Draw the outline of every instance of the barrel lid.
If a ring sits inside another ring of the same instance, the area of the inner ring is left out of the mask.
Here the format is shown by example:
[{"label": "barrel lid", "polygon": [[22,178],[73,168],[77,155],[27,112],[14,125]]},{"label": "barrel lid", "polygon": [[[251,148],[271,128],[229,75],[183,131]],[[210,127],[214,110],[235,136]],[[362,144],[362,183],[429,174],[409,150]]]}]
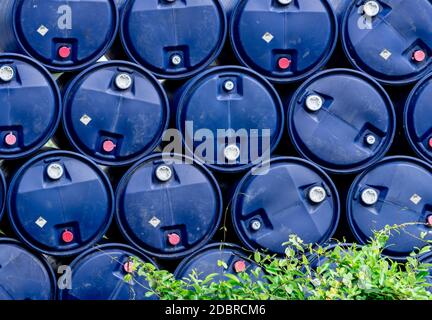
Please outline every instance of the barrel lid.
[{"label": "barrel lid", "polygon": [[432,162],[432,125],[430,121],[432,94],[432,75],[429,75],[416,85],[407,100],[404,115],[404,127],[407,138],[410,144],[417,154],[427,161]]},{"label": "barrel lid", "polygon": [[[251,167],[257,164],[276,147],[282,135],[284,124],[284,113],[281,100],[272,85],[257,73],[242,67],[232,66],[212,68],[188,82],[181,91],[176,100],[177,104],[177,127],[182,132],[185,145],[188,150],[212,169],[227,172],[237,172]],[[210,138],[204,141],[201,135]]]},{"label": "barrel lid", "polygon": [[284,255],[286,248],[283,244],[289,241],[289,234],[296,234],[306,243],[321,245],[329,240],[337,229],[340,211],[339,197],[335,186],[328,175],[316,166],[302,159],[287,157],[272,158],[269,163],[261,165],[267,169],[265,174],[259,175],[249,171],[238,185],[233,198],[231,209],[234,228],[239,237],[246,246],[252,250],[260,249],[267,250],[275,254]]},{"label": "barrel lid", "polygon": [[191,76],[201,71],[213,62],[220,53],[225,41],[227,29],[227,21],[223,8],[218,0],[172,1],[167,0],[153,1],[141,1],[131,0],[124,7],[121,19],[121,39],[126,52],[130,58],[152,72],[158,77],[172,79],[179,79]]},{"label": "barrel lid", "polygon": [[[432,180],[432,166],[423,161],[413,158],[403,156],[387,157],[380,162],[370,167],[356,178],[350,189],[347,200],[347,215],[350,226],[359,243],[366,244],[373,235],[373,230],[381,230],[387,225],[396,225],[409,224],[398,232],[393,232],[388,245],[384,253],[395,259],[404,260],[414,249],[425,246],[425,241],[432,240],[432,230],[428,220],[432,221],[432,191],[430,187]],[[424,231],[425,238],[421,240],[421,235]]]},{"label": "barrel lid", "polygon": [[18,54],[0,54],[0,103],[3,115],[0,119],[0,159],[14,159],[29,155],[44,146],[53,135],[60,121],[62,105],[59,88],[47,70],[34,60]]},{"label": "barrel lid", "polygon": [[149,286],[145,277],[134,273],[130,282],[125,282],[125,276],[131,272],[133,267],[133,258],[137,258],[143,262],[155,265],[154,262],[140,251],[124,244],[110,243],[112,244],[99,245],[84,252],[72,261],[70,265],[72,278],[71,289],[66,288],[59,291],[59,300],[143,300],[147,299],[145,295]]},{"label": "barrel lid", "polygon": [[0,238],[0,300],[51,300],[55,298],[56,293],[56,283],[54,273],[48,263],[43,257],[32,254],[17,241],[9,238]]},{"label": "barrel lid", "polygon": [[286,1],[270,0],[247,0],[239,2],[231,17],[231,42],[237,57],[243,64],[259,72],[272,81],[277,82],[289,82],[298,81],[306,78],[324,66],[329,59],[337,43],[338,27],[337,19],[331,7],[326,0],[311,1],[307,0]]},{"label": "barrel lid", "polygon": [[132,167],[125,175],[119,184],[116,194],[116,218],[121,231],[126,239],[150,255],[168,259],[177,259],[195,251],[209,242],[217,230],[222,216],[222,199],[221,192],[215,179],[209,171],[202,165],[190,158],[179,155],[155,154],[144,159]]},{"label": "barrel lid", "polygon": [[396,119],[394,108],[389,96],[377,82],[363,73],[346,69],[332,69],[320,73],[311,78],[302,85],[294,95],[291,101],[288,114],[288,125],[289,133],[295,147],[300,154],[325,169],[333,173],[351,173],[360,171],[382,158],[390,147],[395,133]]},{"label": "barrel lid", "polygon": [[119,61],[109,61],[111,62],[100,63],[85,70],[70,83],[64,97],[64,105],[63,126],[68,137],[75,148],[100,164],[114,166],[131,164],[154,150],[161,142],[163,133],[169,123],[169,102],[164,90],[157,80],[149,73],[136,64]]},{"label": "barrel lid", "polygon": [[[16,37],[23,51],[39,61],[51,70],[60,72],[67,71],[75,71],[93,63],[103,56],[115,39],[118,26],[118,12],[114,0],[59,1],[55,0],[19,0],[15,1],[13,18]],[[97,16],[97,23],[94,22]]]},{"label": "barrel lid", "polygon": [[101,239],[108,228],[112,218],[114,206],[113,192],[107,176],[93,162],[78,154],[65,151],[47,151],[33,158],[23,165],[12,178],[7,198],[7,207],[10,221],[15,232],[23,242],[39,252],[56,256],[67,256],[76,254],[88,248]]},{"label": "barrel lid", "polygon": [[[175,271],[174,274],[177,279],[187,278],[189,276],[195,271],[199,274],[196,276],[200,279],[204,279],[211,274],[219,274],[212,279],[216,282],[228,280],[227,279],[224,274],[235,274],[245,271],[249,273],[259,267],[258,265],[249,259],[247,253],[238,246],[230,243],[214,243],[206,246],[200,250],[182,260]],[[219,262],[224,262],[225,266],[224,266]]]},{"label": "barrel lid", "polygon": [[344,20],[342,30],[343,47],[352,64],[357,68],[368,73],[378,80],[386,84],[399,85],[406,84],[416,81],[432,70],[432,18],[432,6],[429,0],[416,0],[414,7],[412,1],[397,0],[387,1],[365,1],[352,1]]}]

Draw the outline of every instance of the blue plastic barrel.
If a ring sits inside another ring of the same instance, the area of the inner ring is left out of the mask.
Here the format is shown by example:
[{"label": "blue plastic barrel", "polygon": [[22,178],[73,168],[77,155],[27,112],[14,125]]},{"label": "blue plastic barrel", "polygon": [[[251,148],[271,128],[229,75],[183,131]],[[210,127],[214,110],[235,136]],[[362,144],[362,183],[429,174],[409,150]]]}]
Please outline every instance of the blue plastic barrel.
[{"label": "blue plastic barrel", "polygon": [[365,1],[352,1],[345,17],[341,31],[344,49],[353,66],[369,74],[383,83],[391,85],[405,85],[418,80],[432,70],[432,18],[432,6],[430,0],[417,0],[413,1],[399,0],[386,1],[382,0],[378,1],[363,0]]},{"label": "blue plastic barrel", "polygon": [[320,73],[311,78],[302,85],[292,97],[288,113],[288,128],[290,137],[297,151],[304,157],[333,173],[337,174],[359,172],[381,159],[391,146],[396,128],[396,118],[393,104],[385,90],[375,80],[364,74],[356,71],[345,69],[332,69]]},{"label": "blue plastic barrel", "polygon": [[218,56],[224,44],[227,30],[227,20],[222,6],[218,0],[203,0],[183,1],[161,0],[129,0],[122,9],[120,33],[123,46],[129,58],[140,64],[160,78],[179,79],[189,77],[201,71],[211,64]]},{"label": "blue plastic barrel", "polygon": [[177,113],[176,126],[182,133],[187,152],[204,162],[212,169],[223,172],[239,172],[259,163],[273,151],[280,140],[284,125],[284,113],[281,100],[272,85],[257,73],[246,68],[234,66],[225,66],[213,68],[199,75],[188,82],[178,93],[175,102]]},{"label": "blue plastic barrel", "polygon": [[112,188],[108,179],[104,172],[93,162],[81,155],[66,151],[49,151],[40,154],[27,162],[15,173],[11,181],[7,197],[7,208],[12,228],[20,239],[31,248],[42,253],[55,256],[68,256],[77,254],[92,246],[103,237],[112,219],[114,208],[114,198]]},{"label": "blue plastic barrel", "polygon": [[117,189],[116,196],[116,217],[121,232],[127,240],[144,251],[149,255],[167,259],[177,259],[192,253],[209,242],[217,230],[221,219],[223,206],[221,192],[215,178],[203,165],[181,155],[155,154],[144,159],[133,166],[124,176]]},{"label": "blue plastic barrel", "polygon": [[114,0],[89,0],[83,1],[47,0],[2,0],[0,4],[0,51],[9,52],[24,53],[36,59],[49,69],[56,72],[75,71],[92,64],[105,54],[114,41],[118,26],[118,12]]},{"label": "blue plastic barrel", "polygon": [[336,16],[327,0],[298,0],[294,1],[278,0],[245,0],[239,2],[232,15],[230,29],[231,42],[235,53],[240,62],[260,73],[272,81],[285,83],[303,80],[322,68],[328,61],[337,43],[338,31],[338,25]]},{"label": "blue plastic barrel", "polygon": [[[399,231],[393,231],[384,253],[394,259],[403,261],[416,248],[421,248],[427,244],[425,241],[432,240],[432,190],[430,186],[432,182],[432,166],[421,160],[403,156],[387,157],[380,162],[371,166],[356,178],[351,187],[347,199],[347,217],[352,231],[357,240],[362,244],[367,243],[375,230],[381,230],[387,225],[395,225],[404,226]],[[424,239],[420,239],[424,233]]]},{"label": "blue plastic barrel", "polygon": [[[141,252],[131,247],[121,244],[105,244],[90,249],[84,252],[72,261],[70,265],[70,274],[66,273],[60,278],[61,282],[64,287],[59,292],[59,300],[148,300],[149,298],[145,296],[149,289],[149,285],[147,279],[143,276],[139,276],[133,266],[133,259],[136,258],[145,263],[156,264]],[[132,275],[132,280],[128,282],[124,280],[126,275]],[[155,296],[149,299],[155,299]]]},{"label": "blue plastic barrel", "polygon": [[2,218],[5,211],[6,204],[7,188],[6,180],[2,170],[0,170],[0,222]]},{"label": "blue plastic barrel", "polygon": [[414,150],[420,157],[432,163],[432,124],[430,123],[432,94],[432,75],[429,75],[418,83],[409,96],[406,103],[404,114],[404,127],[407,139]]},{"label": "blue plastic barrel", "polygon": [[301,238],[305,243],[321,245],[328,241],[333,235],[338,225],[340,210],[339,198],[337,190],[330,178],[324,171],[312,164],[300,158],[280,157],[272,159],[263,175],[254,174],[254,171],[249,171],[239,183],[232,199],[231,214],[235,231],[243,243],[251,250],[267,251],[272,254],[284,255],[289,236],[294,234]]},{"label": "blue plastic barrel", "polygon": [[0,119],[0,159],[15,159],[31,155],[44,146],[53,135],[57,128],[61,117],[62,103],[59,88],[49,73],[44,67],[34,60],[21,55],[13,54],[0,54],[0,103],[3,115]]},{"label": "blue plastic barrel", "polygon": [[[190,277],[195,272],[198,279],[204,280],[208,276],[212,274],[216,274],[212,281],[217,282],[229,280],[225,275],[228,274],[236,275],[242,272],[247,272],[251,277],[256,279],[252,272],[260,268],[256,263],[249,259],[249,255],[238,246],[233,244],[225,243],[214,243],[206,246],[205,247],[182,260],[175,271],[174,274],[177,279],[182,279]],[[262,269],[260,272],[260,281],[263,274]]]},{"label": "blue plastic barrel", "polygon": [[56,293],[56,281],[53,270],[43,256],[37,256],[25,249],[18,241],[7,238],[0,238],[0,300],[50,300],[55,299]]},{"label": "blue plastic barrel", "polygon": [[100,164],[112,166],[122,166],[131,164],[150,153],[160,144],[164,131],[168,127],[169,117],[169,104],[167,96],[163,88],[153,76],[141,67],[130,62],[112,61],[97,64],[85,70],[70,82],[64,96],[64,104],[63,125],[67,137],[74,148]]}]

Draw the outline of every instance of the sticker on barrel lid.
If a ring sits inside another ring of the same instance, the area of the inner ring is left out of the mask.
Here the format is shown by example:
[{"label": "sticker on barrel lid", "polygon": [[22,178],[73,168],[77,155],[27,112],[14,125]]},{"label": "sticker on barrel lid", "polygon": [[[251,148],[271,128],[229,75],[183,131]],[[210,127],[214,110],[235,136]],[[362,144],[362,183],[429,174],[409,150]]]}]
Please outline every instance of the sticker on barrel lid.
[{"label": "sticker on barrel lid", "polygon": [[417,194],[415,194],[410,198],[411,202],[412,202],[417,205],[419,204],[422,199],[422,197]]},{"label": "sticker on barrel lid", "polygon": [[46,26],[42,25],[37,29],[37,31],[41,36],[45,36],[47,34],[49,30]]},{"label": "sticker on barrel lid", "polygon": [[274,39],[274,37],[271,33],[267,32],[263,35],[262,39],[266,42],[269,43]]},{"label": "sticker on barrel lid", "polygon": [[380,55],[383,59],[387,60],[391,57],[392,53],[389,50],[385,49],[380,53]]},{"label": "sticker on barrel lid", "polygon": [[35,222],[35,224],[39,226],[41,228],[43,228],[47,223],[47,219],[46,221],[43,217],[39,217]]},{"label": "sticker on barrel lid", "polygon": [[80,122],[87,126],[92,120],[92,118],[86,114],[85,114],[80,118]]},{"label": "sticker on barrel lid", "polygon": [[153,217],[149,220],[149,224],[153,226],[154,228],[158,227],[161,222],[158,218],[154,216],[155,217]]}]

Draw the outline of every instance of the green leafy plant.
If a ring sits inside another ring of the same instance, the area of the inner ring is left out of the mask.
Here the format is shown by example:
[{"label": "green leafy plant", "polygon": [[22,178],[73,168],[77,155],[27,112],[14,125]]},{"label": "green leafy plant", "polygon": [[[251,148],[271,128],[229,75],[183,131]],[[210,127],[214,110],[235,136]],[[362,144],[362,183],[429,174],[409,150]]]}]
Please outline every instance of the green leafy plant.
[{"label": "green leafy plant", "polygon": [[[236,275],[226,273],[224,281],[215,281],[216,273],[203,277],[196,271],[186,278],[177,280],[169,271],[159,270],[151,264],[145,264],[133,257],[134,272],[126,276],[126,281],[134,281],[139,285],[144,285],[141,280],[146,278],[147,297],[153,296],[165,300],[333,300],[432,300],[431,286],[427,280],[432,265],[421,264],[415,257],[432,249],[429,245],[413,253],[403,265],[382,256],[392,232],[399,232],[404,226],[389,226],[377,233],[368,245],[360,246],[347,246],[341,243],[336,244],[331,250],[304,244],[297,236],[292,235],[286,244],[286,254],[284,259],[256,252],[251,255],[251,259],[256,263],[256,267]],[[227,268],[224,262],[220,261],[218,267]],[[311,265],[311,260],[319,261],[316,267]]]}]

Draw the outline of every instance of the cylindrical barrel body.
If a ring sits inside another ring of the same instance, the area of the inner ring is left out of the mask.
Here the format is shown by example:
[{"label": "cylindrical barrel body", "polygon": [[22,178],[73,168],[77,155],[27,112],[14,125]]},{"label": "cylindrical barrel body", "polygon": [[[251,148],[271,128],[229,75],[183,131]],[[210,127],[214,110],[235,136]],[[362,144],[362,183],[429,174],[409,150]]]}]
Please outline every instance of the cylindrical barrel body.
[{"label": "cylindrical barrel body", "polygon": [[51,300],[55,299],[56,293],[56,281],[54,273],[52,269],[44,257],[31,253],[21,245],[18,241],[7,238],[0,238],[0,300]]},{"label": "cylindrical barrel body", "polygon": [[49,69],[56,72],[73,71],[83,68],[93,63],[103,56],[115,39],[118,26],[118,12],[114,0],[82,0],[76,1],[54,0],[2,0],[0,4],[0,51],[7,52],[25,53],[39,61]]},{"label": "cylindrical barrel body", "polygon": [[259,163],[273,151],[280,140],[284,125],[284,114],[281,100],[276,91],[270,83],[256,73],[245,68],[233,66],[226,66],[213,68],[189,81],[178,93],[175,102],[177,115],[176,120],[176,126],[181,132],[187,152],[193,154],[213,170],[224,172],[239,172]]},{"label": "cylindrical barrel body", "polygon": [[407,1],[403,0],[381,1],[368,1],[352,1],[345,16],[341,32],[344,49],[353,66],[369,74],[381,82],[391,85],[404,85],[417,81],[432,70],[432,16],[432,7],[429,0],[423,0]]},{"label": "cylindrical barrel body", "polygon": [[[130,59],[140,64],[160,78],[175,79],[182,79],[193,75],[201,71],[211,64],[217,57],[222,49],[226,37],[227,27],[227,20],[222,6],[218,0],[169,1],[165,0],[129,0],[122,8],[120,31],[121,41],[125,52]],[[112,50],[114,55],[116,50]]]},{"label": "cylindrical barrel body", "polygon": [[97,64],[85,70],[71,81],[66,90],[64,97],[63,129],[68,139],[74,148],[100,164],[112,166],[122,166],[129,165],[152,152],[161,142],[163,134],[169,123],[169,103],[165,91],[156,79],[140,66],[128,62],[116,61],[112,61]]},{"label": "cylindrical barrel body", "polygon": [[235,230],[241,240],[249,249],[265,251],[284,256],[286,247],[283,245],[288,242],[290,235],[298,235],[305,243],[322,245],[332,237],[338,225],[340,209],[339,198],[336,188],[328,175],[316,166],[304,160],[297,158],[282,157],[273,159],[268,163],[262,166],[262,175],[257,171],[249,171],[239,183],[232,199],[231,214]]},{"label": "cylindrical barrel body", "polygon": [[25,244],[42,253],[55,256],[70,256],[80,253],[102,239],[112,219],[114,208],[114,198],[112,188],[108,179],[104,172],[93,162],[81,155],[65,151],[49,151],[42,153],[26,162],[14,175],[10,183],[7,200],[7,209],[12,227],[16,234]]},{"label": "cylindrical barrel body", "polygon": [[404,113],[404,127],[406,136],[409,143],[417,154],[428,162],[432,163],[432,125],[430,121],[430,117],[432,113],[432,75],[429,75],[420,82],[417,85],[413,90],[407,100]]},{"label": "cylindrical barrel body", "polygon": [[116,216],[119,227],[126,239],[149,255],[165,259],[177,259],[192,253],[209,242],[217,230],[221,219],[223,206],[221,193],[217,182],[211,173],[201,164],[191,159],[179,155],[155,154],[144,159],[132,167],[125,175],[119,184],[116,196]]},{"label": "cylindrical barrel body", "polygon": [[382,158],[391,146],[396,128],[396,118],[393,104],[385,90],[374,80],[365,74],[356,71],[345,69],[333,69],[319,73],[304,83],[297,91],[292,98],[288,112],[288,128],[290,137],[295,147],[300,154],[330,172],[339,174],[359,172]]},{"label": "cylindrical barrel body", "polygon": [[36,152],[44,146],[54,134],[60,122],[62,107],[60,92],[56,83],[49,73],[44,67],[34,60],[21,55],[13,54],[0,54],[0,103],[3,115],[0,119],[0,159],[15,159],[28,156]]},{"label": "cylindrical barrel body", "polygon": [[312,1],[308,0],[285,1],[273,0],[244,0],[239,3],[232,14],[230,29],[231,42],[234,52],[241,63],[255,70],[274,82],[288,83],[305,79],[323,67],[329,59],[337,43],[338,29],[337,19],[329,3],[325,0]]},{"label": "cylindrical barrel body", "polygon": [[356,178],[351,187],[347,199],[347,217],[351,228],[358,241],[363,245],[368,242],[374,231],[382,230],[387,225],[392,226],[396,225],[400,226],[400,230],[393,231],[384,253],[394,259],[403,260],[417,248],[421,248],[426,245],[425,241],[432,240],[432,235],[430,231],[432,226],[432,191],[430,187],[432,180],[432,166],[423,161],[413,158],[400,156],[386,158],[380,162],[371,166]]},{"label": "cylindrical barrel body", "polygon": [[[59,292],[58,298],[61,300],[145,300],[158,298],[154,295],[151,299],[145,296],[149,289],[149,284],[145,276],[139,276],[137,273],[133,264],[135,259],[139,259],[142,263],[156,264],[141,252],[131,247],[121,244],[104,244],[88,250],[84,252],[72,261],[70,265],[70,274],[66,274],[60,278],[60,282],[64,287]],[[132,275],[132,279],[128,282],[124,279],[128,274]]]}]

